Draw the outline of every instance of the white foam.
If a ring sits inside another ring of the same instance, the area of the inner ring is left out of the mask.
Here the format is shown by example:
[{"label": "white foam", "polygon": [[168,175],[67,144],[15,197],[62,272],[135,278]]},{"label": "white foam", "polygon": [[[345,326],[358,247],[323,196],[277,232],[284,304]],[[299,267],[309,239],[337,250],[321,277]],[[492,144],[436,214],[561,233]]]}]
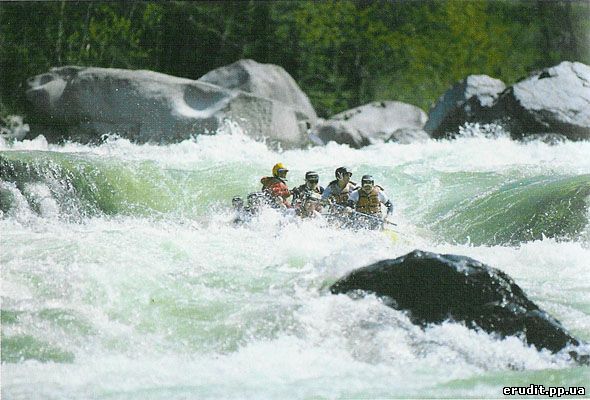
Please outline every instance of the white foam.
[{"label": "white foam", "polygon": [[[590,298],[588,294],[590,247],[585,241],[567,242],[546,239],[513,247],[440,244],[417,221],[446,199],[436,195],[451,186],[459,198],[489,177],[502,181],[517,172],[526,176],[590,174],[590,142],[548,145],[541,142],[519,143],[503,138],[478,137],[404,145],[392,143],[372,145],[360,150],[336,144],[300,150],[274,151],[240,133],[238,127],[230,124],[227,132],[216,136],[202,136],[169,146],[137,145],[115,137],[98,146],[48,144],[44,139],[0,144],[2,151],[38,150],[63,153],[77,153],[117,162],[153,161],[167,171],[184,170],[203,180],[201,193],[180,192],[212,206],[205,190],[234,192],[232,185],[246,181],[256,191],[259,177],[270,173],[271,166],[279,160],[289,166],[289,186],[299,184],[307,170],[318,170],[325,186],[339,165],[350,165],[356,179],[364,173],[373,173],[394,200],[401,241],[393,242],[380,232],[339,231],[317,221],[290,221],[267,209],[252,225],[235,227],[227,210],[213,216],[216,207],[194,221],[178,215],[137,216],[101,215],[72,222],[52,217],[58,211],[47,185],[31,183],[23,195],[11,182],[1,185],[15,197],[14,206],[0,221],[0,236],[4,310],[19,312],[16,322],[2,329],[7,337],[28,335],[75,356],[72,364],[30,360],[2,364],[3,395],[13,398],[54,397],[82,398],[108,396],[123,398],[137,396],[202,398],[407,397],[446,393],[445,385],[460,380],[476,382],[459,394],[488,395],[513,371],[572,369],[565,356],[538,352],[515,338],[500,339],[450,322],[423,330],[411,324],[404,314],[387,307],[372,295],[360,300],[330,295],[326,287],[349,271],[382,259],[397,257],[415,249],[470,256],[510,274],[529,296],[580,337],[590,339]],[[31,210],[26,195],[37,200],[43,219]],[[44,318],[48,309],[66,317]],[[555,385],[568,385],[566,372],[562,377]]]}]

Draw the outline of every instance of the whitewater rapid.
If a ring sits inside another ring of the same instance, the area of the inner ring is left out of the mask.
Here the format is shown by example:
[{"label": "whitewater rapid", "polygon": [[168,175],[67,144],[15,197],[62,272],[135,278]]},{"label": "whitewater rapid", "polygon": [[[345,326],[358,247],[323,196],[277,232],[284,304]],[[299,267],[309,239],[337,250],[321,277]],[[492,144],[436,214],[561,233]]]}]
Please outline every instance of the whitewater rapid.
[{"label": "whitewater rapid", "polygon": [[[282,152],[252,140],[234,128],[215,136],[202,136],[172,146],[136,145],[115,137],[100,145],[49,144],[43,139],[10,143],[0,140],[0,160],[5,179],[0,182],[0,264],[2,268],[2,397],[14,399],[49,398],[292,398],[501,397],[502,386],[524,386],[533,383],[555,386],[585,386],[590,379],[589,369],[572,363],[567,354],[540,352],[513,337],[502,339],[449,322],[422,330],[411,324],[405,314],[387,307],[373,295],[362,299],[330,295],[327,287],[349,271],[381,259],[397,257],[415,249],[469,256],[508,273],[533,301],[554,316],[577,337],[590,342],[590,236],[589,232],[590,142],[547,144],[540,141],[520,143],[503,136],[494,138],[477,135],[453,141],[432,141],[407,145],[380,143],[358,150],[338,144]],[[284,221],[270,209],[248,226],[233,226],[229,199],[260,189],[259,179],[278,161],[289,166],[289,187],[300,185],[307,170],[316,170],[324,187],[330,181],[337,166],[347,165],[354,171],[353,180],[370,172],[394,202],[399,241],[377,232],[340,231],[316,221]]]}]

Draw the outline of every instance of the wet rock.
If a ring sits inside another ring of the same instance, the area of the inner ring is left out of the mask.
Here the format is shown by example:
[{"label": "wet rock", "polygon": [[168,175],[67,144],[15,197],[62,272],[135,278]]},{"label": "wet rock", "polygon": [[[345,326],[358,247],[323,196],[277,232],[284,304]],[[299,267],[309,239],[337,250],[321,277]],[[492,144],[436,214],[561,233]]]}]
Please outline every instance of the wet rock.
[{"label": "wet rock", "polygon": [[366,267],[355,270],[332,285],[330,289],[332,293],[370,292],[390,299],[387,303],[397,309],[407,311],[412,321],[422,326],[447,320],[460,322],[471,328],[479,328],[487,332],[504,336],[515,335],[540,349],[547,349],[555,353],[570,345],[576,346],[580,342],[568,333],[560,323],[528,299],[520,287],[505,273],[468,257],[448,254],[444,255],[416,250],[406,255],[395,259],[381,261]]}]

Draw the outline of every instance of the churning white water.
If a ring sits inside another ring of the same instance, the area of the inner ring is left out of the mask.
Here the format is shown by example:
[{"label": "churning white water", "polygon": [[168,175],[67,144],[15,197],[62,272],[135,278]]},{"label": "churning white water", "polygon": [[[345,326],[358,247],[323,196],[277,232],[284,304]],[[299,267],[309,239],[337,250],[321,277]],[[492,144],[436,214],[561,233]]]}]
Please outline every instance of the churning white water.
[{"label": "churning white water", "polygon": [[[382,259],[398,257],[414,249],[470,256],[507,273],[524,289],[528,296],[582,340],[590,341],[590,236],[588,228],[590,184],[590,142],[547,144],[542,142],[518,143],[504,137],[488,138],[477,135],[453,141],[433,141],[408,145],[384,143],[357,150],[334,144],[302,150],[275,151],[242,135],[234,126],[229,132],[166,146],[138,145],[114,138],[99,146],[73,144],[49,145],[42,139],[0,144],[0,262],[2,269],[2,397],[9,399],[107,399],[502,397],[502,386],[585,386],[590,379],[589,369],[573,363],[566,354],[535,350],[514,337],[502,339],[449,322],[422,329],[411,324],[405,313],[387,307],[374,295],[359,299],[329,294],[328,286],[351,270]],[[326,185],[339,165],[352,167],[354,179],[371,172],[395,203],[398,241],[381,232],[337,230],[318,220],[288,220],[269,209],[248,225],[233,226],[230,198],[259,190],[259,181],[277,161],[289,166],[289,186],[301,185],[306,170],[319,171],[321,184]]]}]

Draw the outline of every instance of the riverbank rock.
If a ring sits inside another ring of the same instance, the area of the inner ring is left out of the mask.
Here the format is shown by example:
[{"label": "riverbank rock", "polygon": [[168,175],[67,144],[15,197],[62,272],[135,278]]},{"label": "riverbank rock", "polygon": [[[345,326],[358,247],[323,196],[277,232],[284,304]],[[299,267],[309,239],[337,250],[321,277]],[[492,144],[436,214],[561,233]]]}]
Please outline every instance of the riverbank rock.
[{"label": "riverbank rock", "polygon": [[307,96],[300,88],[295,81],[282,67],[272,64],[262,64],[250,59],[243,59],[232,64],[215,69],[202,76],[198,81],[212,84],[229,89],[234,89],[253,94],[258,97],[268,98],[279,101],[304,114],[312,125],[316,122],[317,115]]},{"label": "riverbank rock", "polygon": [[527,137],[564,137],[571,140],[590,140],[590,66],[577,62],[566,62],[541,70],[507,88],[502,82],[484,75],[471,76],[460,82],[444,94],[430,111],[428,120],[424,128],[434,138],[453,137],[459,134],[459,128],[466,123],[477,123],[501,125],[513,138],[520,139]]},{"label": "riverbank rock", "polygon": [[275,99],[257,96],[240,90],[225,88],[201,81],[196,81],[144,70],[138,71],[115,69],[70,66],[51,69],[48,73],[29,78],[28,83],[27,98],[30,105],[29,116],[31,131],[28,137],[44,134],[50,142],[66,139],[82,142],[96,142],[105,134],[116,134],[138,143],[175,143],[199,134],[213,134],[230,121],[242,127],[247,135],[277,143],[286,148],[302,146],[308,142],[307,129],[311,123],[309,117],[301,111]]},{"label": "riverbank rock", "polygon": [[[394,101],[374,102],[339,113],[326,120],[320,121],[317,126],[312,127],[311,134],[322,139],[322,144],[332,141],[343,144],[348,144],[352,147],[359,148],[380,141],[396,140],[397,137],[406,142],[411,141],[414,137],[418,140],[422,140],[424,136],[415,134],[417,130],[421,130],[427,119],[426,113],[418,107],[406,103]],[[414,130],[414,135],[409,135],[407,130]]]},{"label": "riverbank rock", "polygon": [[424,126],[424,130],[430,134],[433,138],[444,137],[451,137],[457,134],[460,126],[467,122],[476,122],[484,118],[506,87],[502,81],[490,77],[486,75],[471,75],[456,84],[442,95],[437,102],[431,109],[428,114],[428,119]]},{"label": "riverbank rock", "polygon": [[319,119],[316,125],[311,130],[310,137],[313,142],[318,145],[324,145],[332,141],[341,144],[346,144],[353,148],[360,148],[369,145],[370,141],[362,132],[345,121],[333,120],[327,120]]},{"label": "riverbank rock", "polygon": [[570,345],[578,345],[579,341],[570,335],[560,323],[528,299],[520,287],[505,273],[468,257],[456,255],[444,255],[416,250],[406,255],[395,259],[381,261],[363,268],[357,269],[331,286],[330,291],[335,294],[359,291],[374,293],[379,296],[385,296],[391,300],[388,304],[397,309],[407,311],[412,322],[424,326],[431,323],[440,323],[446,320],[461,322],[471,328],[479,328],[487,332],[505,336],[514,335],[522,337],[527,343],[535,346],[539,349],[546,349],[556,352]]},{"label": "riverbank rock", "polygon": [[402,144],[409,144],[417,142],[424,142],[430,139],[430,137],[428,133],[421,129],[413,128],[400,128],[393,132],[385,141],[388,142],[394,142]]},{"label": "riverbank rock", "polygon": [[362,132],[365,137],[372,139],[386,140],[392,133],[399,129],[406,128],[422,129],[427,120],[427,116],[425,112],[419,108],[413,105],[396,101],[381,101],[379,102],[374,102],[345,111],[331,117],[332,120],[345,121],[353,127]]},{"label": "riverbank rock", "polygon": [[556,66],[544,69],[517,83],[500,96],[492,110],[488,120],[503,120],[513,137],[520,138],[529,135],[562,135],[572,140],[590,140],[590,66],[577,62],[563,62]]},{"label": "riverbank rock", "polygon": [[0,117],[0,137],[9,140],[22,140],[29,133],[30,129],[28,124],[23,123],[23,117],[15,115],[10,115],[6,117]]}]

